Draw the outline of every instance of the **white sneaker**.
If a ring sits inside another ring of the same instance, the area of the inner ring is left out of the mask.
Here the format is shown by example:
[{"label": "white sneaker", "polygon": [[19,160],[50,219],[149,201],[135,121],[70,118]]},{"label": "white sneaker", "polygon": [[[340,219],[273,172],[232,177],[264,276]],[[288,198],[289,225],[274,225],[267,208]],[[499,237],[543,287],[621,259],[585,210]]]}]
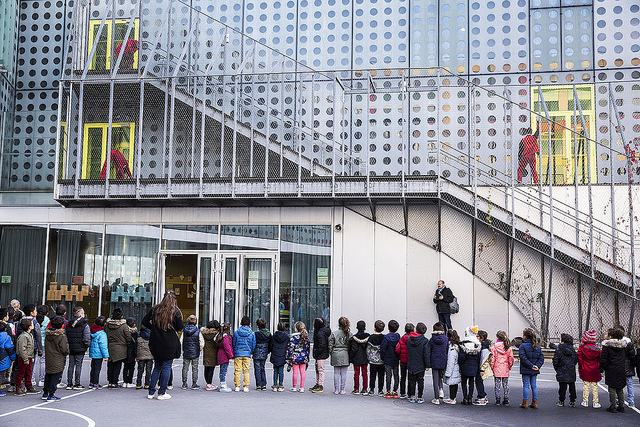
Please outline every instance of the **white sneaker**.
[{"label": "white sneaker", "polygon": [[166,388],[169,390],[173,390],[173,386],[171,385]]},{"label": "white sneaker", "polygon": [[214,391],[218,388],[215,385],[211,384],[207,384],[205,389],[208,391]]},{"label": "white sneaker", "polygon": [[243,392],[248,393],[249,391],[249,387],[243,387]]},{"label": "white sneaker", "polygon": [[58,385],[57,383],[57,388],[59,389],[68,387],[67,386],[67,384],[63,383],[59,383]]},{"label": "white sneaker", "polygon": [[167,393],[163,394],[165,395],[158,395],[157,400],[166,400],[171,399],[171,395],[170,395]]},{"label": "white sneaker", "polygon": [[240,387],[235,387],[234,390],[236,392],[240,392]]},{"label": "white sneaker", "polygon": [[44,385],[44,381],[39,381],[38,384],[39,387],[43,387]]},{"label": "white sneaker", "polygon": [[439,392],[439,398],[442,399],[445,397],[444,394],[444,393],[443,389],[440,389]]},{"label": "white sneaker", "polygon": [[589,405],[588,402],[583,401],[582,403],[581,401],[581,406],[586,407],[590,406]]},{"label": "white sneaker", "polygon": [[293,387],[289,389],[291,390],[289,391],[296,392],[298,391],[297,388]]},{"label": "white sneaker", "polygon": [[300,388],[298,391],[301,393],[304,393],[305,389],[304,391],[304,388]]},{"label": "white sneaker", "polygon": [[66,388],[66,390],[73,390],[73,386],[71,385],[67,385]]},{"label": "white sneaker", "polygon": [[456,404],[456,400],[454,399],[444,399],[444,403],[454,405]]},{"label": "white sneaker", "polygon": [[438,405],[440,404],[440,400],[439,398],[436,398],[432,399],[431,403],[434,404]]},{"label": "white sneaker", "polygon": [[601,405],[598,403],[594,403],[593,406],[593,408],[597,409],[601,408]]},{"label": "white sneaker", "polygon": [[147,397],[148,399],[152,399],[154,398],[154,394],[148,394]]}]

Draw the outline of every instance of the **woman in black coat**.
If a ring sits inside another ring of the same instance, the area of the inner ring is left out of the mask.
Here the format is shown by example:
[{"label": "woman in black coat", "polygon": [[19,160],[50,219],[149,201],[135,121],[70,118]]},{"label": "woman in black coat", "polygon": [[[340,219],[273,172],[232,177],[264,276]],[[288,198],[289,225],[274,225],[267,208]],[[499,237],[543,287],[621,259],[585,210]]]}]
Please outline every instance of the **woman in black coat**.
[{"label": "woman in black coat", "polygon": [[172,292],[167,292],[161,302],[150,310],[142,320],[142,325],[150,329],[151,333],[149,341],[149,349],[154,358],[154,369],[150,381],[148,398],[152,399],[155,393],[158,382],[160,383],[158,391],[158,399],[163,400],[172,398],[166,391],[171,373],[173,359],[180,357],[181,349],[178,334],[183,328],[182,314],[177,305],[176,295]]},{"label": "woman in black coat", "polygon": [[575,384],[576,380],[576,371],[575,367],[578,362],[578,357],[573,345],[573,338],[567,334],[561,334],[561,343],[556,350],[553,357],[553,365],[556,372],[556,379],[559,383],[559,400],[556,405],[559,406],[564,406],[567,388],[569,388],[570,400],[570,406],[575,408],[576,392]]},{"label": "woman in black coat", "polygon": [[605,373],[605,383],[608,387],[610,406],[606,411],[611,412],[616,412],[616,396],[618,400],[617,412],[624,412],[624,388],[626,384],[625,359],[626,359],[628,350],[626,341],[623,340],[624,334],[620,329],[609,329],[607,335],[607,339],[602,342],[602,351],[600,363],[600,371]]}]

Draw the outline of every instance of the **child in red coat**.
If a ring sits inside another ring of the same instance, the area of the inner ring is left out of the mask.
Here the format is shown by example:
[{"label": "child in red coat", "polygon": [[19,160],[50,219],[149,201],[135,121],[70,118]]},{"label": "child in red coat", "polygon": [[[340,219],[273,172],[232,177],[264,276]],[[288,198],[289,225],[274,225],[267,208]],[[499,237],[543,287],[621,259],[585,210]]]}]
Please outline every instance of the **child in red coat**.
[{"label": "child in red coat", "polygon": [[399,358],[400,362],[400,398],[403,399],[407,398],[406,392],[407,388],[407,375],[408,353],[407,342],[409,338],[411,333],[414,332],[415,326],[411,323],[407,323],[405,326],[405,335],[402,336],[398,342],[395,351]]},{"label": "child in red coat", "polygon": [[601,349],[596,344],[596,330],[590,330],[583,333],[582,341],[577,352],[578,356],[578,368],[579,376],[583,381],[583,401],[581,405],[588,408],[589,394],[590,389],[593,394],[593,408],[600,408],[598,393],[598,383],[602,378],[600,370],[600,365]]}]

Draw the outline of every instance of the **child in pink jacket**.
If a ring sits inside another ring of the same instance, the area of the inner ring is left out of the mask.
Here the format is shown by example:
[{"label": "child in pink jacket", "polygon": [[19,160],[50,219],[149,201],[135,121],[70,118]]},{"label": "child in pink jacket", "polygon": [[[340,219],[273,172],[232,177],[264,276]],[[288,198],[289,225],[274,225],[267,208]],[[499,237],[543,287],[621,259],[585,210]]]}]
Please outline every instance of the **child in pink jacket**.
[{"label": "child in pink jacket", "polygon": [[508,382],[510,371],[514,363],[514,358],[512,349],[510,347],[510,341],[507,336],[506,332],[501,330],[496,333],[496,343],[490,349],[492,356],[490,364],[493,371],[495,383],[495,393],[496,405],[500,407],[500,390],[504,389],[504,397],[502,403],[505,406],[509,406],[509,387]]},{"label": "child in pink jacket", "polygon": [[220,383],[219,392],[232,392],[231,388],[226,385],[226,374],[228,369],[229,361],[234,358],[232,343],[231,325],[226,321],[222,326],[220,331],[215,339],[218,345],[217,363],[220,367]]}]

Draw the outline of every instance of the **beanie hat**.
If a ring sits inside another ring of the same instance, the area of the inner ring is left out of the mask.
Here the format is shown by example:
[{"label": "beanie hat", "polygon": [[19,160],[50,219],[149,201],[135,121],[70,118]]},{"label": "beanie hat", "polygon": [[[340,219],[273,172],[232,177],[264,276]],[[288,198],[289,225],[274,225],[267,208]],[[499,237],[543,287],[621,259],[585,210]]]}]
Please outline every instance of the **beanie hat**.
[{"label": "beanie hat", "polygon": [[465,331],[465,335],[466,337],[470,337],[473,336],[473,337],[477,336],[478,330],[479,329],[478,326],[468,326]]},{"label": "beanie hat", "polygon": [[595,330],[585,331],[582,336],[582,341],[586,343],[595,343],[596,341],[596,330],[594,329]]}]

